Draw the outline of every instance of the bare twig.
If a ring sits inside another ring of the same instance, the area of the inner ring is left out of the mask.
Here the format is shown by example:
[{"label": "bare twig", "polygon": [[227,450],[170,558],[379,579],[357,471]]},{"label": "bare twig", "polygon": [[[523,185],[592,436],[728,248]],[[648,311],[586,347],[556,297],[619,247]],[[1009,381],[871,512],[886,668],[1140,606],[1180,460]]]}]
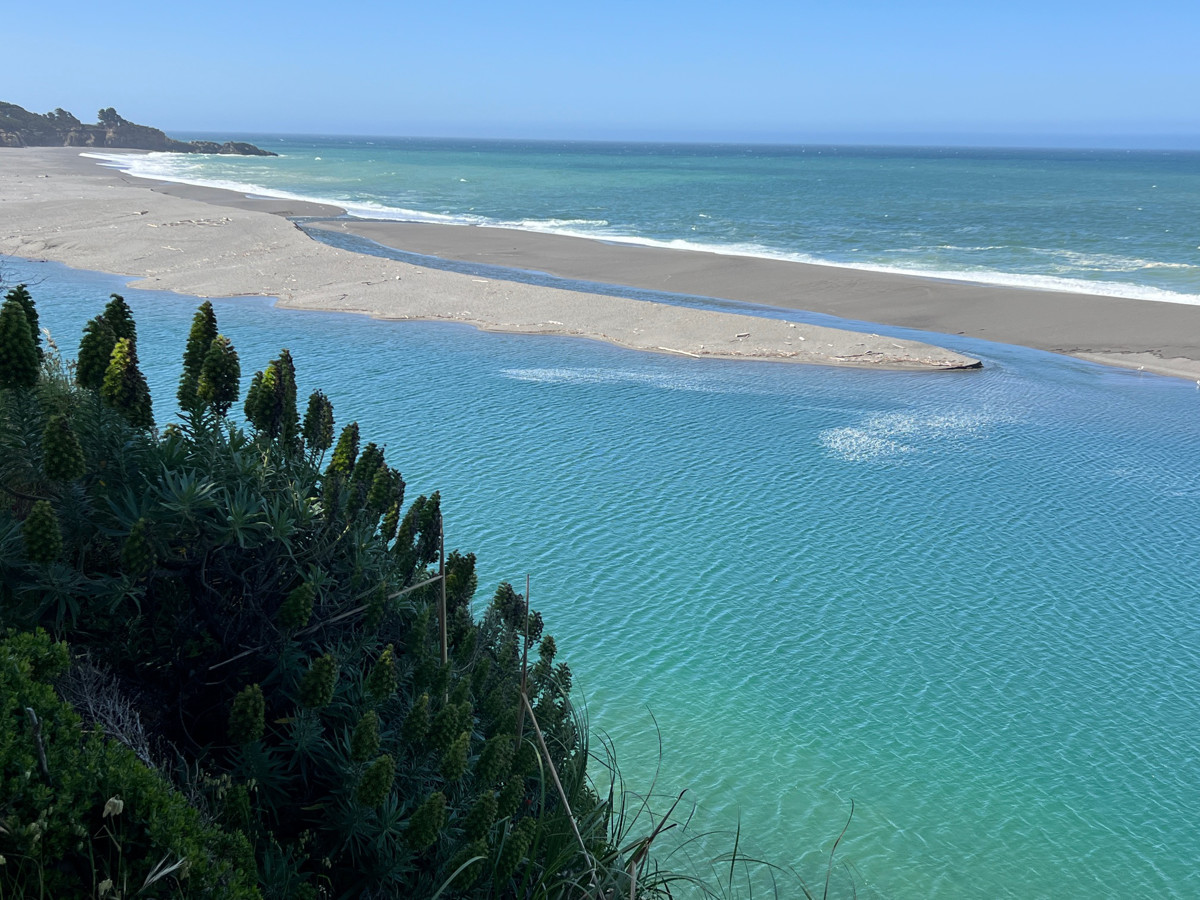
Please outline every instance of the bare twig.
[{"label": "bare twig", "polygon": [[30,707],[26,707],[25,711],[31,723],[33,731],[33,735],[40,769],[48,784],[53,784],[47,761],[42,734],[41,724],[34,710]]},{"label": "bare twig", "polygon": [[438,522],[439,526],[439,576],[441,580],[439,606],[440,642],[441,661],[443,668],[448,664],[447,608],[445,566],[444,523],[439,506]]},{"label": "bare twig", "polygon": [[560,779],[544,738],[526,694],[522,691],[522,699],[524,708],[528,713],[539,744],[573,832],[580,846],[582,852],[591,872],[593,886],[599,891],[599,882],[594,861],[588,851],[579,829]]},{"label": "bare twig", "polygon": [[[527,572],[526,581],[526,591],[524,599],[525,606],[521,682],[520,689],[523,696],[527,693],[528,651],[529,643],[529,624],[531,608],[529,601],[530,577]],[[524,714],[525,710],[522,706],[518,711],[518,717],[515,738],[515,748],[519,747],[522,738]]]}]

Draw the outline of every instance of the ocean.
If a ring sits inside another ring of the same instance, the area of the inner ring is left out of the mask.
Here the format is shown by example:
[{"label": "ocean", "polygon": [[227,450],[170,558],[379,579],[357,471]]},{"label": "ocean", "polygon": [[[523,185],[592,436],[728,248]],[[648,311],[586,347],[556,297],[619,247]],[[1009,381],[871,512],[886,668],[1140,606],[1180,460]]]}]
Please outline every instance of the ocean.
[{"label": "ocean", "polygon": [[258,145],[282,154],[280,159],[157,154],[132,161],[136,174],[214,185],[257,193],[325,200],[365,217],[498,226],[675,247],[923,274],[984,282],[1187,303],[1200,303],[1200,234],[1194,222],[1200,205],[1200,151],[1020,150],[672,145],[366,138],[305,138],[249,135]]},{"label": "ocean", "polygon": [[[834,861],[832,895],[883,898],[1193,897],[1200,893],[1200,554],[1200,389],[1195,384],[952,335],[934,341],[984,360],[981,372],[884,372],[654,356],[578,339],[482,333],[464,326],[280,310],[261,299],[234,298],[214,304],[250,375],[286,346],[297,359],[302,394],[319,387],[332,398],[340,425],[356,418],[418,493],[442,490],[449,543],[480,557],[480,603],[501,579],[525,585],[576,674],[577,694],[597,737],[612,738],[629,789],[654,792],[661,812],[682,789],[693,816],[686,833],[722,832],[677,848],[664,864],[701,875],[731,877],[712,855],[733,847],[799,872],[820,894],[831,845],[855,809]],[[648,146],[274,138],[248,138],[287,155],[277,160],[149,156],[137,165],[160,176],[331,201],[371,215],[499,224],[661,244],[1045,285],[1160,300],[1200,302],[1196,224],[1200,154]],[[138,315],[139,347],[161,422],[168,420],[194,298],[124,289],[121,277],[6,259],[4,279],[31,282],[43,323],[68,354],[110,291],[123,291]],[[767,873],[736,871],[729,896],[762,896]]]}]

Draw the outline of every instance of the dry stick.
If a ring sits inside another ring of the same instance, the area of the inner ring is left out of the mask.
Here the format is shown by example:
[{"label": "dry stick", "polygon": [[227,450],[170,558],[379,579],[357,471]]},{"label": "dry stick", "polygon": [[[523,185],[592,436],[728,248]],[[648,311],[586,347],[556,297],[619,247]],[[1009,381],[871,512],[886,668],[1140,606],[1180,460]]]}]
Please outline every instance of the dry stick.
[{"label": "dry stick", "polygon": [[528,713],[544,757],[576,838],[591,871],[593,887],[599,892],[599,884],[595,865],[579,830],[555,766],[527,696],[522,692],[523,709]]},{"label": "dry stick", "polygon": [[[524,624],[522,670],[521,675],[521,692],[523,696],[527,693],[528,651],[529,643],[529,623],[531,607],[529,603],[530,577],[527,572],[526,581],[525,608],[525,620]],[[515,739],[514,753],[518,750],[521,742],[523,730],[524,706],[518,709],[518,716]]]},{"label": "dry stick", "polygon": [[34,710],[30,707],[26,707],[25,711],[32,725],[33,736],[38,757],[39,767],[48,784],[53,785],[53,780],[48,765],[42,734],[42,727]]},{"label": "dry stick", "polygon": [[439,605],[441,662],[444,668],[448,662],[447,612],[445,566],[444,531],[444,523],[439,504],[439,529],[440,537],[439,542],[440,546],[439,577],[441,581],[441,587]]}]

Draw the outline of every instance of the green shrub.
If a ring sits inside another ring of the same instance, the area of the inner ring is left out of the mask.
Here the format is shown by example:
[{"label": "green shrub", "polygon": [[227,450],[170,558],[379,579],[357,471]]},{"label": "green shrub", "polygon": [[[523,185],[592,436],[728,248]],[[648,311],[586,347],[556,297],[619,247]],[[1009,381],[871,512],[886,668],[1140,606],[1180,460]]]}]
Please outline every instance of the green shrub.
[{"label": "green shrub", "polygon": [[75,712],[57,696],[51,684],[69,665],[66,644],[52,642],[44,630],[31,633],[8,633],[0,642],[0,817],[4,821],[0,836],[0,897],[51,897],[92,896],[103,880],[141,890],[141,896],[257,897],[250,845],[240,833],[226,833],[203,823],[197,811],[129,749],[105,737],[100,730],[85,730]]}]

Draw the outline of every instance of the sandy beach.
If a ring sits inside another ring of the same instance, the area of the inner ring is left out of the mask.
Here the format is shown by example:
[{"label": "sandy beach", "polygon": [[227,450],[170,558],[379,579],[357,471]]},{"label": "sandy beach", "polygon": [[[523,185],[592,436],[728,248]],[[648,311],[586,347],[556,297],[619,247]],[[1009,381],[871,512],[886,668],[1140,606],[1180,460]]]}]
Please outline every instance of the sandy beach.
[{"label": "sandy beach", "polygon": [[[885,368],[955,369],[975,365],[973,359],[927,344],[870,334],[454,273],[340,250],[310,239],[285,216],[339,216],[340,208],[301,201],[254,198],[227,191],[132,178],[68,148],[0,149],[0,252],[132,276],[133,286],[171,290],[201,296],[272,295],[285,307],[365,313],[382,318],[457,321],[490,330],[584,336],[636,349],[700,357],[743,358]],[[1006,288],[765,259],[665,249],[503,229],[345,219],[320,224],[415,253],[538,271],[570,279],[762,304],[948,334],[962,334],[1182,377],[1200,378],[1200,307],[1055,292]]]}]

